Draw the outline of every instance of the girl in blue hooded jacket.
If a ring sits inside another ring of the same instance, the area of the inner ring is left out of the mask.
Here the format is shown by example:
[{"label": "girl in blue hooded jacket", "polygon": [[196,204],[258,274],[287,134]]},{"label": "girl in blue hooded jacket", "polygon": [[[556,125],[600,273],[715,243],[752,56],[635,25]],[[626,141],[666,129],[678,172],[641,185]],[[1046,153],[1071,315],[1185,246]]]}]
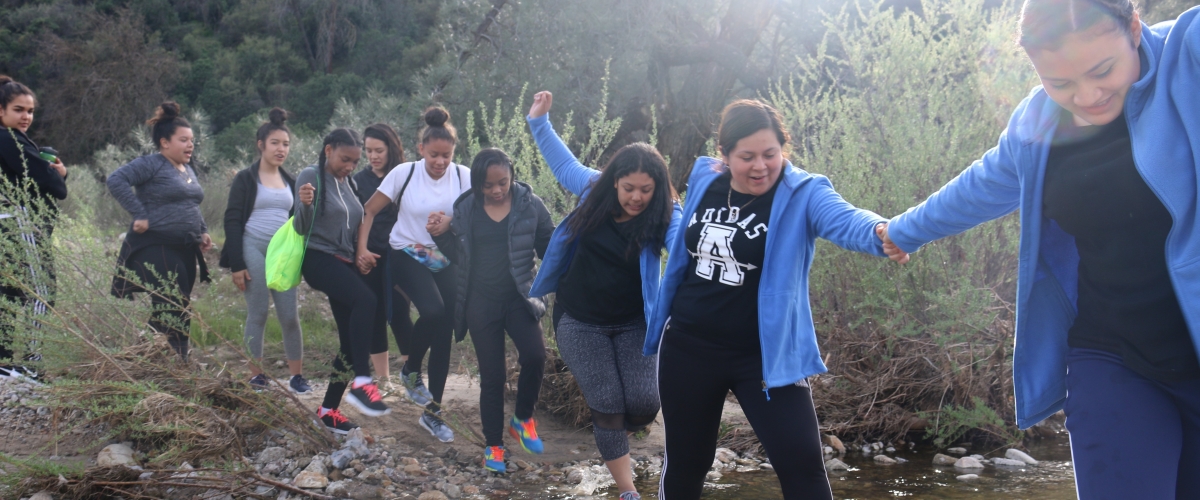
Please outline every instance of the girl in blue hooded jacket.
[{"label": "girl in blue hooded jacket", "polygon": [[739,100],[725,107],[716,139],[722,158],[701,157],[693,167],[680,230],[667,241],[669,256],[647,335],[645,353],[658,352],[658,380],[667,442],[659,498],[670,500],[698,498],[714,456],[725,395],[732,389],[768,455],[780,482],[787,499],[831,499],[815,412],[806,377],[824,372],[809,307],[807,282],[817,237],[824,238],[844,248],[879,256],[885,255],[875,229],[886,221],[872,212],[855,208],[838,194],[827,179],[792,166],[783,155],[789,137],[776,110],[757,100]]},{"label": "girl in blue hooded jacket", "polygon": [[1014,365],[1017,423],[1024,429],[1065,408],[1079,498],[1200,499],[1200,390],[1200,365],[1197,360],[1200,331],[1200,222],[1197,218],[1197,170],[1200,160],[1200,9],[1193,8],[1174,21],[1150,27],[1142,23],[1131,0],[1027,0],[1023,7],[1019,38],[1042,83],[1015,110],[999,144],[922,204],[893,219],[882,232],[889,252],[914,251],[927,243],[1020,209],[1021,224]]}]

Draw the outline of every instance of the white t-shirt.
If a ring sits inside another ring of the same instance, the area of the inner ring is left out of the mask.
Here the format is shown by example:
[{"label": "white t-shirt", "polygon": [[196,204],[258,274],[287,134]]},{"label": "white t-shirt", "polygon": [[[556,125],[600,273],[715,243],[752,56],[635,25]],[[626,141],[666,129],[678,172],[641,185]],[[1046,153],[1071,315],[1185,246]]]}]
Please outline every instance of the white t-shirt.
[{"label": "white t-shirt", "polygon": [[425,167],[425,159],[419,161],[402,164],[393,169],[381,182],[378,191],[393,201],[399,196],[410,171],[413,171],[412,178],[402,196],[398,218],[390,234],[389,243],[392,248],[397,249],[412,245],[422,245],[428,247],[435,247],[432,236],[427,232],[426,225],[430,213],[441,211],[452,216],[454,202],[462,193],[471,189],[470,171],[467,167],[452,163],[440,179],[435,180],[430,177]]}]

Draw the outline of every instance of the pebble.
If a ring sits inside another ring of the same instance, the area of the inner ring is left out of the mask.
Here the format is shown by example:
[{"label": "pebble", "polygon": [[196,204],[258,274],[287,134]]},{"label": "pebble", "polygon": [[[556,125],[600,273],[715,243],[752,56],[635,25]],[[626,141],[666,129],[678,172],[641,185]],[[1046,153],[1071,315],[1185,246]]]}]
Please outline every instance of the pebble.
[{"label": "pebble", "polygon": [[963,447],[954,447],[946,449],[946,452],[950,454],[957,455],[964,455],[967,453],[967,449]]},{"label": "pebble", "polygon": [[972,457],[963,457],[954,462],[954,467],[958,469],[982,469],[983,465],[980,461]]},{"label": "pebble", "polygon": [[46,491],[39,491],[29,498],[29,500],[54,500],[52,495]]},{"label": "pebble", "polygon": [[873,458],[875,462],[885,465],[893,465],[897,463],[894,459],[885,455],[877,455]]},{"label": "pebble", "polygon": [[1026,467],[1026,463],[1019,460],[1015,460],[1004,458],[995,458],[991,460],[992,464],[999,467],[1010,467],[1021,468]]},{"label": "pebble", "polygon": [[325,475],[310,471],[303,471],[297,476],[293,482],[294,486],[307,489],[324,489],[328,487],[330,482]]},{"label": "pebble", "polygon": [[326,494],[336,497],[345,497],[347,494],[347,488],[346,481],[335,481],[328,484],[325,490]]},{"label": "pebble", "polygon": [[1013,449],[1008,449],[1005,454],[1006,458],[1014,460],[1018,460],[1023,462],[1029,465],[1038,465],[1038,461],[1033,458],[1029,455],[1019,450]]},{"label": "pebble", "polygon": [[956,479],[960,481],[967,482],[978,480],[979,476],[975,474],[966,474],[962,475],[956,476]]},{"label": "pebble", "polygon": [[342,449],[334,452],[330,457],[332,467],[339,470],[346,468],[354,458],[354,452],[347,449]]},{"label": "pebble", "polygon": [[435,490],[431,490],[423,493],[418,497],[417,496],[418,500],[450,500],[443,492]]},{"label": "pebble", "polygon": [[841,454],[845,454],[845,447],[841,440],[837,436],[833,435],[826,435],[825,440],[826,444],[834,449],[837,453]]},{"label": "pebble", "polygon": [[287,458],[288,453],[286,448],[280,447],[268,447],[260,452],[256,460],[256,464],[264,464],[281,461]]},{"label": "pebble", "polygon": [[105,467],[109,467],[121,465],[131,465],[136,463],[134,456],[134,452],[129,446],[122,444],[110,444],[100,451],[96,460],[98,466]]},{"label": "pebble", "polygon": [[958,459],[956,459],[947,455],[941,454],[939,453],[934,456],[933,461],[933,465],[954,465]]},{"label": "pebble", "polygon": [[732,451],[726,448],[716,448],[715,459],[723,463],[729,463],[737,458],[737,453]]},{"label": "pebble", "polygon": [[826,462],[825,461],[825,466],[828,471],[847,471],[849,468],[849,466],[843,462],[837,459],[832,459]]}]

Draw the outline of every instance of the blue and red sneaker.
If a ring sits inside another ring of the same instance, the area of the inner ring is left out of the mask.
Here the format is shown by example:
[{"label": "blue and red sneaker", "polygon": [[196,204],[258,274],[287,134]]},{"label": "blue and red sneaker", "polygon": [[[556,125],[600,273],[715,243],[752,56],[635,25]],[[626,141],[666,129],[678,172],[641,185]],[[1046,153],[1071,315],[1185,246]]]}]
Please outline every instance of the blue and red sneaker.
[{"label": "blue and red sneaker", "polygon": [[523,449],[529,453],[538,454],[542,454],[544,450],[542,441],[539,437],[536,428],[536,423],[534,419],[530,418],[526,420],[519,420],[514,416],[510,422],[510,434],[517,439]]},{"label": "blue and red sneaker", "polygon": [[500,473],[506,473],[506,465],[504,459],[505,448],[498,446],[490,446],[485,448],[484,454],[483,467],[487,470]]}]

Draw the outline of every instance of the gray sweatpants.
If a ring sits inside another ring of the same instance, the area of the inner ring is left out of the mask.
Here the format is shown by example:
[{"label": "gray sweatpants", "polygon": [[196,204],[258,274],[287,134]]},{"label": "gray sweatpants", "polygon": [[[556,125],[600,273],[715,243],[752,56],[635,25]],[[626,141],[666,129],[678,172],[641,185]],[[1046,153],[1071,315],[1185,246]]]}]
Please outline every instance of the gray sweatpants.
[{"label": "gray sweatpants", "polygon": [[269,312],[269,296],[274,298],[276,314],[281,325],[285,352],[289,361],[297,361],[302,359],[303,351],[303,341],[297,306],[297,293],[296,288],[283,292],[271,290],[267,287],[265,271],[265,256],[270,239],[247,232],[244,236],[243,250],[245,262],[251,278],[247,284],[244,293],[247,306],[247,317],[245,323],[244,340],[253,358],[258,359],[263,357],[264,332]]},{"label": "gray sweatpants", "polygon": [[656,356],[642,356],[642,349],[646,334],[646,323],[640,320],[629,324],[606,327],[582,323],[564,313],[556,327],[558,349],[581,388],[592,414],[593,428],[598,450],[605,461],[611,461],[629,453],[627,431],[638,431],[652,423],[660,408],[657,385]]}]

